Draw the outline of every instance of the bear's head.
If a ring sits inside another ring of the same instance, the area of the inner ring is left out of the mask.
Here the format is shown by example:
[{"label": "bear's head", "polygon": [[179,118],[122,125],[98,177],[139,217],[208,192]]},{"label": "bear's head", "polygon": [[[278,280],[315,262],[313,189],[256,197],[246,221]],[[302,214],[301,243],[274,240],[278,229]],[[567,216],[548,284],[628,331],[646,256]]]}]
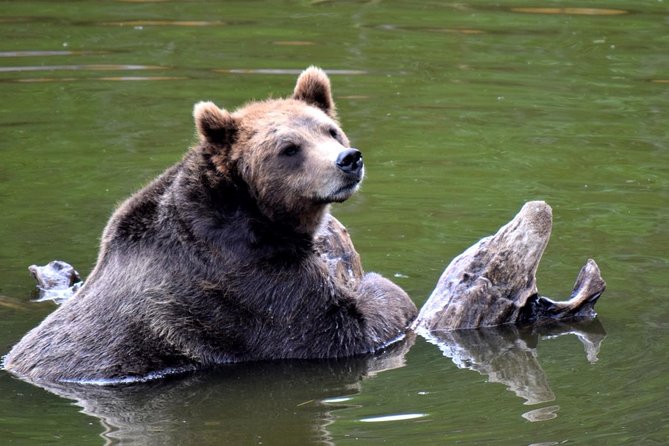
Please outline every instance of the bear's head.
[{"label": "bear's head", "polygon": [[311,66],[299,76],[292,97],[253,102],[231,113],[218,107],[211,102],[201,102],[195,105],[194,116],[200,142],[199,148],[209,156],[218,176],[226,179],[243,182],[260,211],[273,222],[293,227],[299,233],[314,233],[330,203],[345,201],[359,188],[364,175],[362,155],[357,149],[351,148],[348,139],[338,124],[329,79],[323,71]]}]

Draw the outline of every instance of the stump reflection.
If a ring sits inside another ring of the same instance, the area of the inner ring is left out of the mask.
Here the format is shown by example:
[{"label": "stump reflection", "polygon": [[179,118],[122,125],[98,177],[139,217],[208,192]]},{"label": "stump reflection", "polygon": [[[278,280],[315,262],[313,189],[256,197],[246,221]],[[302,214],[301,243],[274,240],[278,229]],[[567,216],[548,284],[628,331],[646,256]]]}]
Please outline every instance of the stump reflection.
[{"label": "stump reflection", "polygon": [[[510,325],[463,330],[436,330],[423,334],[429,342],[436,344],[445,356],[449,357],[459,368],[473,370],[488,377],[488,381],[501,383],[519,397],[524,399],[527,406],[555,400],[555,396],[550,387],[548,379],[538,360],[536,348],[540,339],[548,339],[563,335],[575,334],[584,346],[587,360],[592,363],[596,362],[601,343],[607,334],[598,319],[574,323],[554,323],[537,326],[521,327]],[[536,412],[544,416],[546,411],[537,409]],[[553,417],[557,407],[548,412]],[[528,419],[534,415],[528,412]]]}]

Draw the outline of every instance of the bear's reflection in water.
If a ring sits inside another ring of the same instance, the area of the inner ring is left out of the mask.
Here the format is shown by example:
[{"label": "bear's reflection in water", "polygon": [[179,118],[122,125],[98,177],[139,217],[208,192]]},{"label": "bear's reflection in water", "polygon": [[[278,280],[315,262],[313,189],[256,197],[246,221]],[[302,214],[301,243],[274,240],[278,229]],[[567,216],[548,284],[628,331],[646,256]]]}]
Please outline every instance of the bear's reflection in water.
[{"label": "bear's reflection in water", "polygon": [[199,445],[280,444],[292,445],[307,444],[332,445],[327,427],[333,422],[332,408],[343,407],[336,399],[359,393],[362,379],[382,371],[403,366],[405,353],[415,340],[409,335],[406,339],[379,355],[338,360],[300,360],[253,362],[226,365],[210,370],[143,383],[104,386],[85,384],[50,384],[44,388],[63,397],[74,400],[84,413],[98,418],[104,429],[103,436],[108,444],[155,445],[170,445],[193,444]]}]

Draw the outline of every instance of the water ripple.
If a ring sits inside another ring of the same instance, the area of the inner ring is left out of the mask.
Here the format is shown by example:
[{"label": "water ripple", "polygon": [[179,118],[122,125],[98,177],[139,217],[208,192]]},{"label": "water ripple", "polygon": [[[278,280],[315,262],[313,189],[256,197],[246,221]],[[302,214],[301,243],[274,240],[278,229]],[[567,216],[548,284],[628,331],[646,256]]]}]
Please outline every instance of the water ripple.
[{"label": "water ripple", "polygon": [[86,55],[94,55],[107,54],[103,51],[79,51],[57,50],[35,50],[37,51],[29,50],[24,51],[0,51],[0,57],[33,57],[56,56]]},{"label": "water ripple", "polygon": [[373,417],[363,418],[359,420],[362,422],[388,422],[408,420],[413,419],[426,417],[428,414],[420,413],[412,413],[408,414],[399,414]]},{"label": "water ripple", "polygon": [[[304,69],[261,69],[216,69],[212,71],[223,73],[234,74],[263,74],[286,75],[299,75]],[[360,75],[367,74],[367,71],[363,70],[339,69],[332,69],[328,70],[325,70],[328,75]]]},{"label": "water ripple", "polygon": [[607,16],[628,14],[630,11],[619,9],[597,8],[587,8],[571,7],[563,8],[541,7],[515,7],[510,9],[512,12],[536,14],[552,14],[575,15],[590,15]]},{"label": "water ripple", "polygon": [[130,20],[126,21],[116,21],[102,22],[101,25],[112,26],[136,26],[134,27],[143,26],[186,26],[195,27],[218,26],[228,25],[228,23],[219,20],[209,21],[181,20]]},{"label": "water ripple", "polygon": [[187,77],[173,76],[115,76],[111,77],[81,78],[39,78],[15,79],[14,82],[25,83],[36,83],[59,82],[67,82],[88,80],[103,81],[153,81],[176,80],[187,80]]},{"label": "water ripple", "polygon": [[24,66],[0,67],[0,72],[21,72],[44,71],[112,71],[135,70],[156,70],[163,69],[165,67],[145,65],[128,65],[106,64],[82,64],[80,65],[46,65]]}]

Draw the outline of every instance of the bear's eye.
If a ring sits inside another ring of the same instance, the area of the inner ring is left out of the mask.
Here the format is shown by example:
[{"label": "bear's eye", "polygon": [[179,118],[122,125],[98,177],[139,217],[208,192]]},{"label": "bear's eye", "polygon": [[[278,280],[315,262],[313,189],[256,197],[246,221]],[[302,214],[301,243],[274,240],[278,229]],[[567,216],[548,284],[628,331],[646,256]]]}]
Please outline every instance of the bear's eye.
[{"label": "bear's eye", "polygon": [[329,130],[329,134],[332,138],[337,139],[338,139],[338,131],[334,128],[330,128]]},{"label": "bear's eye", "polygon": [[285,156],[293,156],[300,152],[300,148],[298,145],[294,144],[288,144],[281,149],[281,154]]}]

